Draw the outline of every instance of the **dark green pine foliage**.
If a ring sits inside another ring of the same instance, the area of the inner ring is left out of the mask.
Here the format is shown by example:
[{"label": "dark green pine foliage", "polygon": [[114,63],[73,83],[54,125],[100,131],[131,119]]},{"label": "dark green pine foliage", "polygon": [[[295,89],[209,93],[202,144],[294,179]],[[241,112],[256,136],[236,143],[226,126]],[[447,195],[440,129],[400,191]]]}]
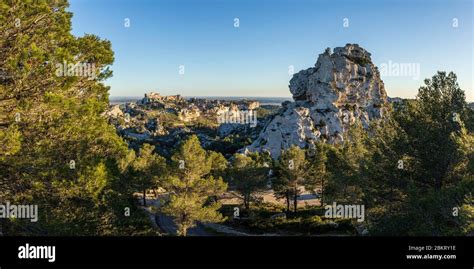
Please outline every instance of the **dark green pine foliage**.
[{"label": "dark green pine foliage", "polygon": [[[146,231],[149,225],[144,216],[135,209],[135,202],[131,199],[133,190],[122,177],[118,164],[128,153],[127,145],[101,115],[108,105],[108,87],[103,84],[104,80],[112,76],[110,66],[114,60],[110,42],[93,35],[76,37],[71,34],[71,13],[67,11],[68,3],[64,0],[51,1],[43,0],[28,1],[9,0],[0,2],[0,145],[0,200],[14,203],[39,205],[39,220],[36,224],[21,220],[2,220],[3,231],[7,234],[76,235],[132,234]],[[131,217],[124,217],[125,208],[131,209]]]}]

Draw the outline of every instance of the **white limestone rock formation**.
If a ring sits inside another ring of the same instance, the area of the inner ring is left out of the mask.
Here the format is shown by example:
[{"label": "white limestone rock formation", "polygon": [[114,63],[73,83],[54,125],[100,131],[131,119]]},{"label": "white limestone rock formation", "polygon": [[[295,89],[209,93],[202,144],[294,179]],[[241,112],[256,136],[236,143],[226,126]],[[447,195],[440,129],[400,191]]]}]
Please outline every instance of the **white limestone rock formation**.
[{"label": "white limestone rock formation", "polygon": [[124,115],[123,111],[121,110],[120,105],[114,105],[110,107],[109,108],[109,109],[104,112],[104,115],[110,117],[114,118],[123,117]]},{"label": "white limestone rock formation", "polygon": [[388,104],[386,92],[378,70],[371,60],[371,54],[356,44],[347,44],[346,46],[335,48],[333,53],[328,49],[319,56],[315,66],[296,73],[290,81],[289,88],[295,102],[285,102],[281,110],[268,124],[253,143],[242,150],[246,152],[251,151],[269,151],[274,159],[280,156],[282,149],[288,149],[292,144],[303,148],[309,147],[317,141],[322,140],[328,143],[339,143],[344,140],[344,136],[350,126],[357,121],[361,122],[364,127],[368,127],[369,121],[376,118],[382,118],[388,112]]}]

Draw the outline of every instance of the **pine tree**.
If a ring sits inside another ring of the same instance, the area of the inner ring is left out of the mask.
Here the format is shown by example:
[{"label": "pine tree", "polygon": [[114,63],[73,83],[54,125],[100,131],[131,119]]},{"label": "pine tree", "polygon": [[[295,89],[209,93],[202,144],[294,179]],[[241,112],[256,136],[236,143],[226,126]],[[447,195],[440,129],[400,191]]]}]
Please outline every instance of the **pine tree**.
[{"label": "pine tree", "polygon": [[361,187],[365,184],[360,174],[365,170],[366,163],[365,161],[368,155],[368,151],[365,144],[367,137],[367,133],[363,128],[360,122],[357,122],[350,127],[346,134],[346,138],[342,144],[334,145],[327,145],[327,163],[326,167],[328,176],[327,178],[326,191],[328,199],[337,200],[350,203],[359,203],[363,198],[364,194]]},{"label": "pine tree", "polygon": [[426,235],[457,235],[469,233],[469,212],[461,209],[469,208],[469,195],[474,187],[473,172],[473,136],[465,126],[464,122],[470,122],[470,113],[467,113],[464,93],[459,87],[454,73],[438,72],[435,76],[425,81],[425,86],[420,87],[416,100],[408,100],[395,107],[393,117],[374,129],[373,138],[369,140],[370,156],[367,171],[361,175],[366,179],[365,195],[369,208],[369,223],[373,234]]},{"label": "pine tree", "polygon": [[243,200],[244,206],[248,211],[251,201],[255,199],[254,195],[260,191],[264,190],[267,184],[267,178],[269,167],[263,163],[259,163],[259,154],[255,153],[249,156],[237,153],[233,155],[232,167],[229,170],[229,184],[232,189],[239,193],[238,197]]},{"label": "pine tree", "polygon": [[277,198],[286,198],[287,210],[289,213],[290,209],[290,201],[293,200],[294,213],[297,211],[297,199],[300,193],[300,187],[305,185],[308,176],[307,172],[308,166],[306,159],[304,150],[296,146],[293,146],[288,149],[283,151],[278,160],[276,166],[276,177],[272,184]]},{"label": "pine tree", "polygon": [[134,172],[134,177],[136,184],[138,188],[143,194],[143,205],[146,206],[146,193],[147,189],[157,186],[161,183],[160,179],[164,178],[166,173],[166,160],[162,157],[154,153],[155,147],[148,144],[144,144],[140,150],[137,158],[133,161],[132,166]]},{"label": "pine tree", "polygon": [[[116,134],[116,130],[101,115],[108,106],[108,87],[102,83],[113,74],[109,68],[114,59],[110,42],[91,35],[76,37],[71,34],[71,13],[67,11],[68,5],[66,0],[13,1],[0,2],[0,141],[1,145],[0,160],[0,198],[13,202],[39,205],[39,221],[35,224],[19,221],[5,223],[10,234],[92,235],[118,233],[127,228],[118,226],[122,221],[124,205],[133,209],[129,194],[121,195],[117,190],[121,176],[117,165],[128,153],[127,144]],[[73,71],[80,67],[87,67],[89,72],[67,72],[64,67]]]},{"label": "pine tree", "polygon": [[308,170],[308,174],[305,188],[314,190],[319,189],[320,197],[320,202],[322,206],[326,202],[324,201],[328,175],[327,172],[327,153],[329,146],[324,143],[320,142],[315,144],[315,148],[307,150]]},{"label": "pine tree", "polygon": [[196,222],[218,222],[223,220],[222,215],[217,211],[222,205],[210,197],[218,196],[226,191],[227,187],[222,178],[214,178],[211,174],[213,166],[213,162],[216,158],[202,148],[197,136],[193,135],[184,140],[177,149],[172,156],[172,168],[170,174],[164,183],[164,187],[170,194],[170,199],[161,209],[162,213],[173,217],[178,227],[178,235],[186,236],[188,229],[196,225]]},{"label": "pine tree", "polygon": [[454,183],[460,179],[450,172],[452,168],[460,158],[460,154],[459,149],[456,145],[456,137],[460,136],[462,127],[461,123],[469,119],[465,118],[467,106],[464,93],[459,87],[455,73],[451,73],[439,72],[430,79],[425,79],[425,85],[420,87],[416,101],[407,103],[400,112],[395,114],[396,119],[409,137],[409,143],[406,148],[407,154],[413,157],[419,166],[415,171],[415,178],[419,179],[417,185],[427,187],[431,186],[438,190],[447,185]]}]

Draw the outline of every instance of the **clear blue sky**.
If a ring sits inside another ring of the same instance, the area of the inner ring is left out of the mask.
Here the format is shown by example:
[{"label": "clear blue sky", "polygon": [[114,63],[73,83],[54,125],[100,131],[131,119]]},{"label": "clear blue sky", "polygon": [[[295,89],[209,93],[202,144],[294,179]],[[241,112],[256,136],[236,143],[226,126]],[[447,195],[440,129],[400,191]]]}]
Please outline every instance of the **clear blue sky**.
[{"label": "clear blue sky", "polygon": [[[391,61],[395,63],[420,63],[420,77],[417,81],[410,77],[383,77],[388,95],[410,98],[414,97],[424,78],[430,77],[438,70],[454,71],[469,100],[474,101],[473,83],[473,0],[335,0],[119,0],[70,0],[70,9],[73,13],[73,33],[78,36],[90,33],[111,41],[115,53],[114,76],[105,83],[111,86],[111,96],[140,96],[149,91],[155,91],[165,94],[180,94],[188,96],[290,96],[288,85],[290,77],[287,66],[294,65],[295,72],[313,66],[318,56],[327,46],[332,48],[356,42],[372,53],[372,59],[376,65]],[[234,28],[234,18],[240,18],[240,28]],[[349,18],[349,28],[343,28],[343,18]],[[185,65],[185,75],[179,75],[179,65]],[[130,28],[123,26],[126,18],[130,18]],[[458,22],[458,28],[453,27],[454,17]]]}]

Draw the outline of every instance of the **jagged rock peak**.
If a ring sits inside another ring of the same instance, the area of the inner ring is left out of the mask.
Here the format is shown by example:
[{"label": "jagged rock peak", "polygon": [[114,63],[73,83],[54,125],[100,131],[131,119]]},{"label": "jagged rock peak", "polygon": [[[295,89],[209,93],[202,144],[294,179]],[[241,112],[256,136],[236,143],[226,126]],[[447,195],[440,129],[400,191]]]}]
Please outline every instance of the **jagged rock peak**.
[{"label": "jagged rock peak", "polygon": [[297,145],[301,147],[309,147],[317,141],[321,139],[329,143],[338,143],[344,140],[344,135],[349,127],[358,120],[364,127],[368,126],[370,120],[383,117],[388,110],[388,103],[384,85],[376,66],[372,62],[370,53],[356,44],[346,44],[345,46],[335,48],[333,54],[328,48],[319,56],[315,66],[296,73],[290,81],[289,88],[295,102],[286,104],[274,118],[263,130],[256,141],[246,148],[249,151],[269,151],[273,157],[278,157],[282,149],[286,149],[292,145]]}]

